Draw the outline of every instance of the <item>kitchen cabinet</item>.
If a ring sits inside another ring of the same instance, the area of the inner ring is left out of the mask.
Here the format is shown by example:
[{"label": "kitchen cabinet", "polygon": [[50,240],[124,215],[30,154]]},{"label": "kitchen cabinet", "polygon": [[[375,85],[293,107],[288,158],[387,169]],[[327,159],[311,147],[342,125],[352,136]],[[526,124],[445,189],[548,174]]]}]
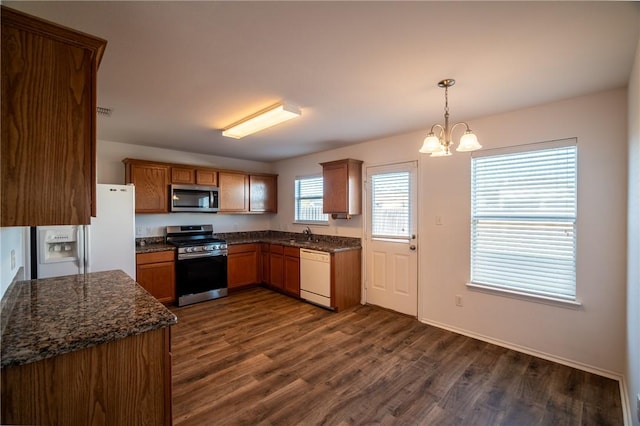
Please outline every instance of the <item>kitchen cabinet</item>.
[{"label": "kitchen cabinet", "polygon": [[361,259],[361,249],[336,252],[331,254],[331,307],[337,311],[343,310],[361,304],[361,288],[362,284],[361,271],[362,266]]},{"label": "kitchen cabinet", "polygon": [[361,215],[362,205],[362,161],[351,159],[345,159],[330,162],[320,163],[323,169],[323,213],[331,214],[334,219],[341,218],[349,218],[353,215]]},{"label": "kitchen cabinet", "polygon": [[249,179],[250,194],[249,197],[249,212],[268,213],[277,213],[277,175],[262,175],[250,174]]},{"label": "kitchen cabinet", "polygon": [[220,205],[219,212],[229,212],[238,213],[247,212],[249,208],[249,177],[247,174],[224,171],[218,172]]},{"label": "kitchen cabinet", "polygon": [[171,166],[171,184],[179,184],[213,186],[217,186],[217,170],[180,166]]},{"label": "kitchen cabinet", "polygon": [[284,287],[284,246],[277,244],[269,244],[269,285],[278,289],[282,290]]},{"label": "kitchen cabinet", "polygon": [[279,244],[269,244],[269,254],[268,258],[269,272],[268,270],[269,278],[268,285],[278,290],[299,298],[300,290],[300,269],[299,248],[295,247],[284,246]]},{"label": "kitchen cabinet", "polygon": [[300,295],[300,249],[296,247],[284,247],[284,281],[283,285],[285,292],[297,297]]},{"label": "kitchen cabinet", "polygon": [[169,186],[171,169],[167,165],[160,163],[155,163],[142,160],[124,159],[125,169],[125,182],[134,184],[136,189],[135,192],[135,213],[167,213],[169,210]]},{"label": "kitchen cabinet", "polygon": [[146,290],[159,301],[166,304],[174,303],[176,298],[175,287],[175,252],[171,251],[166,251],[146,253],[140,253],[136,255],[136,281]]},{"label": "kitchen cabinet", "polygon": [[268,284],[270,280],[270,260],[269,243],[261,243],[260,252],[260,282],[264,284]]},{"label": "kitchen cabinet", "polygon": [[1,92],[2,104],[1,109],[0,226],[78,225],[90,223],[90,217],[95,214],[96,168],[96,85],[97,72],[107,41],[51,23],[2,6],[1,21]]},{"label": "kitchen cabinet", "polygon": [[196,184],[200,185],[213,186],[218,186],[218,171],[210,169],[202,169],[198,168],[196,171]]},{"label": "kitchen cabinet", "polygon": [[195,168],[175,167],[171,167],[171,184],[195,184]]},{"label": "kitchen cabinet", "polygon": [[252,285],[259,283],[260,244],[239,244],[228,246],[227,268],[228,288],[232,289]]}]

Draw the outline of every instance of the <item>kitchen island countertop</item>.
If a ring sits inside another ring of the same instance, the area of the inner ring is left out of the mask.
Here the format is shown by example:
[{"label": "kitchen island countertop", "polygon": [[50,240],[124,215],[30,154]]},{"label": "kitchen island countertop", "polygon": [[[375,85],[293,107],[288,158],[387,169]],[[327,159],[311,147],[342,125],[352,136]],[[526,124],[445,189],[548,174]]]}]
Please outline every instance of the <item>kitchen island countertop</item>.
[{"label": "kitchen island countertop", "polygon": [[2,345],[0,354],[2,367],[26,364],[70,352],[113,341],[175,324],[177,320],[176,316],[148,293],[123,271],[117,270],[60,277],[14,282],[7,290],[3,300],[0,338]]}]

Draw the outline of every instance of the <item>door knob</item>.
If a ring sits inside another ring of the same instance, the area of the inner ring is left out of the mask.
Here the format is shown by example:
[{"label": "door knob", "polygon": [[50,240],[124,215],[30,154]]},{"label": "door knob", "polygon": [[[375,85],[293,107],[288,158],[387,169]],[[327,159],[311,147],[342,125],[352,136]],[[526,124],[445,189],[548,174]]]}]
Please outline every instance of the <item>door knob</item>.
[{"label": "door knob", "polygon": [[414,251],[416,250],[416,246],[414,245],[410,245],[409,248],[410,250]]}]

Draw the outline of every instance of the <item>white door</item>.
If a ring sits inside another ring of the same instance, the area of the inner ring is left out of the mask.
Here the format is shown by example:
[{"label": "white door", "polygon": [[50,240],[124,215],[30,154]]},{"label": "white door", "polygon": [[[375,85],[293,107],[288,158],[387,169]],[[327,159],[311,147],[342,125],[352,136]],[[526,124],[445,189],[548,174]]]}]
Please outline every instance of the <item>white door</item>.
[{"label": "white door", "polygon": [[417,317],[417,240],[416,236],[417,202],[417,192],[416,185],[417,165],[416,161],[392,165],[370,167],[366,168],[366,206],[365,277],[366,302],[372,304]]}]

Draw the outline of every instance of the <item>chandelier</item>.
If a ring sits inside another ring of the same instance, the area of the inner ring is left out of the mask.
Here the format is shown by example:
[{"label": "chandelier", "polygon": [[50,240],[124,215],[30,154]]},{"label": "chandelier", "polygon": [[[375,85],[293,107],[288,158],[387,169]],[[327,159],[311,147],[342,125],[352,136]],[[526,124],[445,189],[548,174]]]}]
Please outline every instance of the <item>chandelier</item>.
[{"label": "chandelier", "polygon": [[[422,146],[419,151],[421,153],[430,153],[431,157],[450,156],[453,144],[452,139],[452,133],[455,127],[459,125],[464,125],[466,129],[465,133],[461,136],[460,141],[456,150],[460,152],[473,151],[482,148],[476,136],[470,129],[467,123],[463,122],[454,123],[450,128],[449,123],[448,88],[455,84],[455,79],[444,79],[438,83],[438,86],[445,89],[444,127],[440,124],[434,124],[424,141]],[[437,130],[437,134],[433,131]]]}]

